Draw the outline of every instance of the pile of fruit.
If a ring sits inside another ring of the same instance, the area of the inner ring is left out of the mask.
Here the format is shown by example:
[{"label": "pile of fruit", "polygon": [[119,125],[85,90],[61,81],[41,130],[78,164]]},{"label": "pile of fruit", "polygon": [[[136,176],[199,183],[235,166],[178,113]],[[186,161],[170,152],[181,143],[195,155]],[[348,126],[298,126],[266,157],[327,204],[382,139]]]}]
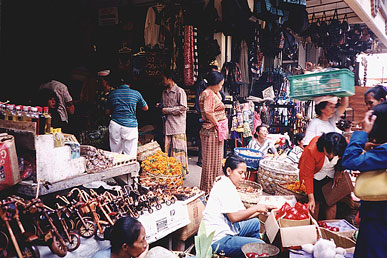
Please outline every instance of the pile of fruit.
[{"label": "pile of fruit", "polygon": [[293,220],[301,220],[308,219],[309,217],[309,211],[307,205],[308,204],[304,204],[297,202],[294,207],[290,207],[292,206],[287,202],[285,202],[285,203],[277,212],[275,217],[277,219],[281,218]]},{"label": "pile of fruit", "polygon": [[147,172],[154,174],[158,174],[165,175],[169,176],[180,175],[183,173],[183,167],[180,161],[173,157],[168,157],[168,155],[162,151],[158,150],[156,153],[151,156],[150,156],[143,161],[141,165],[142,169]]},{"label": "pile of fruit", "polygon": [[247,258],[255,258],[264,257],[268,257],[269,255],[270,254],[263,252],[265,253],[257,254],[259,253],[250,252],[252,253],[248,253],[246,254]]},{"label": "pile of fruit", "polygon": [[306,188],[304,182],[300,183],[300,181],[294,181],[296,182],[286,185],[286,187],[287,189],[293,191],[297,193],[306,193]]},{"label": "pile of fruit", "polygon": [[339,230],[339,228],[334,226],[331,226],[327,225],[327,223],[323,221],[318,221],[319,228],[320,227],[327,229],[331,231],[338,232]]}]

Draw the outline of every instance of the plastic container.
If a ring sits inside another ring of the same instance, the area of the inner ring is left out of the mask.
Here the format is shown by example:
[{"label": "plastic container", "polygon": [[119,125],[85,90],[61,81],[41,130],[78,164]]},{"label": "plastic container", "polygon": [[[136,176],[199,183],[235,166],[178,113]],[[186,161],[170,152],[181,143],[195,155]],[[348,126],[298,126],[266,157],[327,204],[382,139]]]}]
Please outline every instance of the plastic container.
[{"label": "plastic container", "polygon": [[289,78],[290,82],[290,97],[303,101],[306,100],[310,100],[314,97],[322,96],[327,95],[332,95],[340,97],[351,96],[355,94],[355,90],[354,73],[347,69],[339,69],[325,72],[313,73],[292,76]]},{"label": "plastic container", "polygon": [[[261,152],[260,151],[248,148],[238,147],[239,148],[234,148],[234,154],[244,159],[248,168],[255,169],[257,169],[259,165],[260,160],[263,158],[264,154]],[[256,156],[244,154],[243,152],[247,152],[245,151],[249,151],[256,154]]]}]

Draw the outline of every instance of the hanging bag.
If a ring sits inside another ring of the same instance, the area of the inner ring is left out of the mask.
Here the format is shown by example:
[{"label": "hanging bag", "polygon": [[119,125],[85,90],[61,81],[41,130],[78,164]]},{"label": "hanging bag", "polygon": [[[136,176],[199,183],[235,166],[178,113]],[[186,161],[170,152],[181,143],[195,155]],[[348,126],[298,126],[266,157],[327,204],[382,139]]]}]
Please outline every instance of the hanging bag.
[{"label": "hanging bag", "polygon": [[380,170],[378,171],[373,171],[363,172],[359,174],[356,180],[354,191],[355,195],[360,199],[364,201],[387,201],[387,170]]}]

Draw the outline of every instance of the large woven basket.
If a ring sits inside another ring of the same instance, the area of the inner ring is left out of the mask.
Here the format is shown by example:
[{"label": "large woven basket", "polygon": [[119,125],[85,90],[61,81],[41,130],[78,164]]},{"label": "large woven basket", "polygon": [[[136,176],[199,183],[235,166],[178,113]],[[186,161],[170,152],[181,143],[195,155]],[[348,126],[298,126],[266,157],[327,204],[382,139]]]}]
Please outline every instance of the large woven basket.
[{"label": "large woven basket", "polygon": [[151,156],[159,150],[161,150],[160,146],[157,141],[152,141],[150,142],[138,147],[137,150],[137,160],[142,161],[146,159],[147,157]]},{"label": "large woven basket", "polygon": [[298,193],[289,189],[286,188],[286,186],[290,183],[285,183],[287,184],[277,184],[276,187],[276,195],[294,195],[297,201],[302,203],[306,203],[308,202],[308,198],[306,194],[302,192]]},{"label": "large woven basket", "polygon": [[[260,160],[263,158],[264,154],[260,151],[248,148],[238,147],[239,148],[234,148],[234,154],[244,159],[248,168],[257,169],[259,165]],[[255,155],[250,155],[246,154],[248,152]]]},{"label": "large woven basket", "polygon": [[262,186],[264,192],[271,194],[275,194],[276,190],[276,185],[279,184],[292,183],[298,179],[298,169],[294,166],[290,164],[283,162],[275,160],[267,159],[262,159],[259,166],[258,171],[258,181]]},{"label": "large woven basket", "polygon": [[247,180],[243,180],[237,189],[239,194],[242,201],[246,207],[249,207],[258,203],[259,199],[262,194],[262,186],[259,184],[255,182]]},{"label": "large woven basket", "polygon": [[269,257],[274,258],[272,257],[277,257],[280,251],[279,248],[273,245],[265,243],[249,243],[242,246],[241,249],[245,256],[245,257],[249,257],[246,255],[249,253],[256,253],[260,254],[263,253],[267,253],[267,256],[261,256],[264,257]]},{"label": "large woven basket", "polygon": [[149,173],[151,172],[146,171],[146,175],[151,178],[151,180],[156,182],[161,185],[166,185],[169,187],[182,186],[183,184],[183,173],[182,173],[178,175],[168,175]]}]

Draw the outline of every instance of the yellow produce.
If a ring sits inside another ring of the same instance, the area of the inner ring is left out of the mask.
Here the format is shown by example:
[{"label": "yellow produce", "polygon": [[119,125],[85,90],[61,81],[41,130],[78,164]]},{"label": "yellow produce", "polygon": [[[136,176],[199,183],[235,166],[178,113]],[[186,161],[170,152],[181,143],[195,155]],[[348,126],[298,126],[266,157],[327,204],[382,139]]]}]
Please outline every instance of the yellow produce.
[{"label": "yellow produce", "polygon": [[286,188],[297,193],[306,192],[306,188],[303,181],[300,185],[300,182],[298,181],[294,181],[296,182],[287,185]]},{"label": "yellow produce", "polygon": [[146,159],[142,162],[141,166],[143,170],[154,174],[159,174],[171,176],[174,175],[181,175],[183,171],[183,167],[181,163],[176,158],[172,157],[168,157],[167,154],[159,150],[156,153]]}]

